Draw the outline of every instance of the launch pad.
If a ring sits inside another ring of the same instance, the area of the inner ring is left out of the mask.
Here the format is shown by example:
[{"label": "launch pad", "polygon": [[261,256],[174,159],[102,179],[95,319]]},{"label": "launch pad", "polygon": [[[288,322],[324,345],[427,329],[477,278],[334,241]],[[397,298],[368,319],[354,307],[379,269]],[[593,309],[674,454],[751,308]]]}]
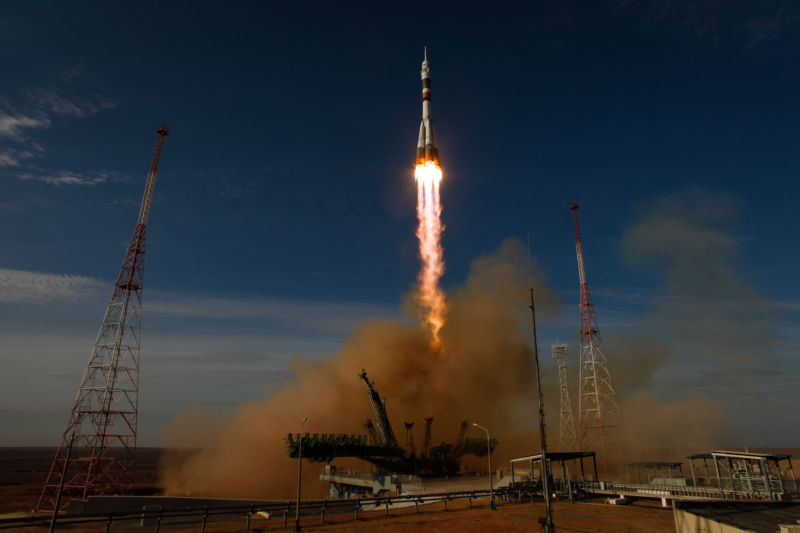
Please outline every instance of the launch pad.
[{"label": "launch pad", "polygon": [[423,477],[441,477],[457,475],[460,469],[460,458],[465,455],[484,456],[497,445],[497,439],[490,439],[488,446],[486,440],[481,438],[466,438],[464,434],[468,424],[466,420],[462,421],[456,440],[451,443],[443,442],[436,446],[431,446],[431,435],[432,417],[426,417],[425,438],[422,452],[418,455],[409,432],[414,423],[406,422],[407,434],[406,444],[403,448],[398,443],[387,413],[385,403],[364,370],[358,375],[366,385],[375,420],[369,419],[363,424],[368,435],[332,434],[288,434],[285,439],[289,457],[296,458],[300,455],[300,448],[302,442],[302,457],[312,461],[329,463],[338,458],[358,458],[374,464],[385,473],[412,475]]}]

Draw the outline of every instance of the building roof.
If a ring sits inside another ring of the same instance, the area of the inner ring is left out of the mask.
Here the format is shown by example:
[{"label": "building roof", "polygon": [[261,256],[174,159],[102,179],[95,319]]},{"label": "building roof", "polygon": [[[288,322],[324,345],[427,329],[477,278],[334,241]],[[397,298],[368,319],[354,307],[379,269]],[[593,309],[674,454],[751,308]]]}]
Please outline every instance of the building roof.
[{"label": "building roof", "polygon": [[722,503],[704,504],[680,502],[676,502],[676,507],[681,510],[724,524],[732,526],[748,531],[760,533],[772,533],[778,530],[778,524],[796,524],[800,518],[800,504],[773,502],[775,503]]},{"label": "building roof", "polygon": [[[596,454],[592,451],[580,451],[576,452],[547,452],[547,459],[550,461],[560,461],[594,457]],[[532,455],[518,457],[510,459],[512,463],[516,462],[531,461],[541,461],[541,453]]]},{"label": "building roof", "polygon": [[749,452],[727,451],[713,451],[709,453],[702,453],[689,456],[687,458],[691,460],[698,459],[711,459],[715,457],[722,457],[739,459],[758,460],[764,459],[772,461],[780,461],[792,458],[790,454],[772,454]]},{"label": "building roof", "polygon": [[649,467],[660,468],[678,468],[682,467],[683,463],[681,462],[668,462],[652,461],[650,462],[636,462],[626,463],[626,466]]}]

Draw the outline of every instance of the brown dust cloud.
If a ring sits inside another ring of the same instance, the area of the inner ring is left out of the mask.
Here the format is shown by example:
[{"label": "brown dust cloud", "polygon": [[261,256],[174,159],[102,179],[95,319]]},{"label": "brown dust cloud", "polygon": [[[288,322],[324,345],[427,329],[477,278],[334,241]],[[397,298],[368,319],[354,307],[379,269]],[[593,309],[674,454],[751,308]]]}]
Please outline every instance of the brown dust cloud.
[{"label": "brown dust cloud", "polygon": [[[242,405],[229,423],[221,428],[216,447],[199,451],[179,464],[166,464],[161,475],[165,493],[241,497],[292,497],[297,462],[288,458],[283,439],[287,433],[298,432],[301,418],[308,417],[305,429],[311,433],[364,433],[362,424],[372,414],[365,388],[357,377],[363,367],[381,395],[387,398],[387,409],[396,434],[402,435],[402,421],[415,421],[416,441],[422,443],[423,417],[434,416],[433,442],[453,440],[461,420],[470,419],[488,425],[508,450],[516,449],[515,440],[522,444],[531,437],[534,419],[530,341],[519,321],[527,306],[526,252],[520,241],[507,241],[494,253],[476,260],[464,285],[449,294],[447,322],[440,331],[442,351],[432,349],[430,334],[417,324],[377,320],[357,328],[338,353],[323,362],[302,365],[297,361],[292,369],[296,377],[274,396]],[[540,314],[554,313],[560,301],[540,282],[536,283]],[[307,468],[309,482],[318,476],[319,468]],[[176,429],[191,431],[184,423]]]},{"label": "brown dust cloud", "polygon": [[[440,333],[442,350],[431,349],[430,334],[414,322],[372,321],[357,328],[336,354],[321,362],[306,364],[296,359],[291,367],[295,377],[273,396],[243,404],[216,432],[216,444],[179,459],[163,461],[161,481],[165,494],[254,498],[292,498],[297,474],[297,461],[288,458],[284,438],[287,433],[297,433],[302,417],[309,417],[304,430],[310,433],[364,433],[362,423],[372,415],[365,388],[357,376],[363,368],[387,402],[388,415],[401,442],[404,421],[414,421],[415,439],[419,447],[423,436],[423,417],[434,416],[433,444],[454,439],[463,418],[489,427],[499,442],[492,460],[503,467],[511,457],[538,452],[538,427],[528,294],[528,252],[519,239],[506,239],[496,251],[475,260],[463,286],[449,290],[446,322]],[[654,372],[670,358],[670,348],[661,341],[645,336],[619,338],[609,359],[620,394],[620,412],[626,423],[619,429],[621,453],[637,453],[653,444],[663,443],[666,433],[675,445],[668,453],[693,452],[718,442],[724,430],[723,414],[713,400],[699,396],[662,402],[645,392]],[[549,351],[540,342],[545,400],[548,406],[549,440],[551,448],[558,448],[558,379],[549,362]],[[194,411],[181,416],[162,430],[174,440],[190,441],[188,433],[206,434],[213,421]],[[535,267],[533,274],[538,319],[553,319],[562,307],[561,299],[547,287],[544,277]],[[305,463],[304,475],[309,497],[322,496],[319,465]],[[573,373],[569,381],[578,382]]]}]

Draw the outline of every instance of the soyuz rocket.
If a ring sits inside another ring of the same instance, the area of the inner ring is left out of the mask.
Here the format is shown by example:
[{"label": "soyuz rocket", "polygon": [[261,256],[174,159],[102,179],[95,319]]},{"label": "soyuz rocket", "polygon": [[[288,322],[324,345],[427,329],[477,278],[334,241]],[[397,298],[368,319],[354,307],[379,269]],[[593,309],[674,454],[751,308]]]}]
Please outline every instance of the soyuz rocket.
[{"label": "soyuz rocket", "polygon": [[432,162],[438,166],[439,164],[439,156],[430,115],[430,89],[431,85],[430,68],[427,56],[427,48],[425,48],[424,58],[421,68],[422,92],[422,118],[417,146],[416,165],[423,165],[427,162]]}]

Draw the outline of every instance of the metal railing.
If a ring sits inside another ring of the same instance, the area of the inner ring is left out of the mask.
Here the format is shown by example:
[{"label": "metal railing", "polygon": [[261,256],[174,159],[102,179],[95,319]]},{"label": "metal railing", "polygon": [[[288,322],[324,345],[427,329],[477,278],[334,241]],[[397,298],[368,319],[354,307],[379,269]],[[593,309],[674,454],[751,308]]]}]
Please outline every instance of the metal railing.
[{"label": "metal railing", "polygon": [[673,485],[654,485],[642,483],[613,482],[605,481],[582,481],[571,483],[574,488],[588,492],[598,493],[639,495],[645,497],[683,498],[691,499],[726,500],[760,500],[767,501],[779,499],[783,493],[775,493],[771,495],[766,493],[749,493],[711,487],[677,487]]},{"label": "metal railing", "polygon": [[[285,527],[295,514],[296,504],[294,500],[255,502],[224,506],[161,508],[156,497],[152,502],[135,511],[114,511],[102,513],[75,513],[57,515],[56,528],[80,526],[89,527],[96,531],[103,529],[108,533],[115,524],[125,523],[129,527],[135,523],[158,533],[163,528],[180,525],[184,527],[194,524],[204,533],[207,522],[240,517],[249,529],[253,518],[280,519]],[[357,521],[360,513],[382,511],[389,517],[393,509],[414,507],[415,512],[419,512],[420,506],[433,503],[442,503],[446,512],[450,501],[468,500],[470,509],[474,500],[491,497],[490,489],[430,493],[404,494],[395,496],[337,499],[300,500],[300,514],[304,517],[318,517],[322,525],[328,515],[352,513]],[[571,481],[562,487],[561,480],[554,480],[554,491],[570,490],[576,493],[603,494],[624,494],[636,497],[664,498],[668,499],[691,498],[711,500],[769,500],[765,497],[715,488],[662,486],[632,483],[594,481]],[[528,501],[541,495],[541,484],[533,482],[521,482],[493,490],[496,501]],[[0,530],[48,527],[53,515],[41,515],[0,519]]]},{"label": "metal railing", "polygon": [[[269,519],[280,518],[285,528],[295,514],[296,503],[287,500],[218,507],[205,507],[197,508],[189,506],[178,509],[162,509],[154,502],[135,511],[112,511],[104,513],[82,513],[57,515],[56,527],[93,526],[92,530],[99,530],[104,527],[106,532],[110,532],[114,524],[126,523],[129,528],[134,521],[143,527],[148,527],[157,532],[162,528],[180,525],[184,527],[194,524],[204,533],[208,522],[228,518],[242,517],[249,531],[253,516]],[[419,512],[419,506],[434,503],[443,503],[445,512],[450,501],[468,500],[470,509],[475,499],[487,498],[491,495],[489,490],[474,490],[425,494],[334,500],[300,500],[300,515],[306,517],[318,516],[321,524],[325,523],[326,515],[352,513],[357,521],[360,513],[383,510],[388,518],[393,507],[401,503],[403,508],[415,506],[415,512]],[[35,527],[46,527],[51,524],[52,514],[0,519],[0,530],[21,529]],[[507,499],[508,493],[506,489],[494,490],[495,498]]]}]

